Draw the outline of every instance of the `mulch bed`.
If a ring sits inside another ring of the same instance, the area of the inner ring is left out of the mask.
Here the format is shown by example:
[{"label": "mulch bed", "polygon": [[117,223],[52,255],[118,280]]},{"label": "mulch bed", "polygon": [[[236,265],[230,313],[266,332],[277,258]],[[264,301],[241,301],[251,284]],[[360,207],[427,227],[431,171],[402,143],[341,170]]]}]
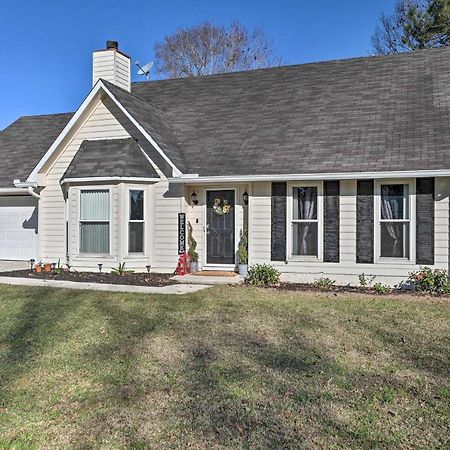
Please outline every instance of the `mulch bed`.
[{"label": "mulch bed", "polygon": [[81,282],[126,285],[162,287],[169,285],[180,284],[176,281],[171,279],[172,274],[152,273],[128,273],[122,276],[110,273],[76,272],[76,271],[56,273],[50,272],[42,272],[38,273],[27,270],[18,270],[7,272],[1,272],[0,276],[8,277],[31,278],[35,279],[54,280]]},{"label": "mulch bed", "polygon": [[408,289],[393,288],[384,293],[379,293],[372,287],[364,287],[345,285],[347,286],[334,286],[327,288],[319,288],[313,284],[281,282],[275,285],[259,286],[261,287],[274,289],[282,291],[301,292],[314,292],[345,293],[352,293],[374,295],[385,295],[428,296],[447,297],[450,295],[446,294],[423,292]]}]

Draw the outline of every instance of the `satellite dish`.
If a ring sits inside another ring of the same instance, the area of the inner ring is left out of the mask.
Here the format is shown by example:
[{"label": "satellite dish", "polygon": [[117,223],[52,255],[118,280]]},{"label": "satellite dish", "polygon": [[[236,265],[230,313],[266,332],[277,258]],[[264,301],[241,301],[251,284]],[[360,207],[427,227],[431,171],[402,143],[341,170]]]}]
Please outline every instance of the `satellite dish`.
[{"label": "satellite dish", "polygon": [[150,77],[150,71],[153,66],[153,61],[150,62],[142,66],[141,65],[139,61],[135,61],[137,62],[135,63],[138,68],[138,75],[140,75],[145,76],[148,81]]}]

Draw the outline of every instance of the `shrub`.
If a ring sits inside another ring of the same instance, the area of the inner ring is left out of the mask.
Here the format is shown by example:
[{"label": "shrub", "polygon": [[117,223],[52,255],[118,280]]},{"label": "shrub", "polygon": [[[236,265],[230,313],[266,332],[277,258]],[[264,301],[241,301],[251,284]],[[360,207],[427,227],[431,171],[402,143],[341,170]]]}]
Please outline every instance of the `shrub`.
[{"label": "shrub", "polygon": [[373,287],[375,291],[379,294],[385,294],[389,292],[390,291],[390,287],[381,283],[375,283]]},{"label": "shrub", "polygon": [[377,277],[374,275],[367,275],[363,273],[358,276],[360,286],[363,287],[367,287],[371,285],[375,279]]},{"label": "shrub", "polygon": [[248,273],[246,280],[249,284],[256,285],[273,285],[278,283],[280,279],[280,272],[272,266],[265,264],[255,264],[250,267]]},{"label": "shrub", "polygon": [[191,262],[198,262],[199,258],[199,256],[197,252],[196,253],[197,243],[193,236],[193,228],[190,222],[188,222],[188,245],[189,247],[188,252]]},{"label": "shrub", "polygon": [[242,264],[247,264],[248,262],[248,239],[247,228],[245,227],[243,231],[240,239],[238,251],[239,263]]},{"label": "shrub", "polygon": [[111,271],[114,275],[123,276],[127,275],[128,273],[132,273],[135,271],[128,269],[125,268],[126,263],[124,262],[119,264],[117,268],[113,268]]},{"label": "shrub", "polygon": [[421,267],[420,270],[410,273],[408,280],[414,284],[416,290],[418,291],[434,293],[450,293],[450,287],[448,278],[448,274],[446,270],[438,269],[433,270],[429,267]]},{"label": "shrub", "polygon": [[314,286],[320,289],[324,290],[328,290],[332,288],[335,284],[335,280],[332,280],[328,278],[319,278],[314,281]]}]

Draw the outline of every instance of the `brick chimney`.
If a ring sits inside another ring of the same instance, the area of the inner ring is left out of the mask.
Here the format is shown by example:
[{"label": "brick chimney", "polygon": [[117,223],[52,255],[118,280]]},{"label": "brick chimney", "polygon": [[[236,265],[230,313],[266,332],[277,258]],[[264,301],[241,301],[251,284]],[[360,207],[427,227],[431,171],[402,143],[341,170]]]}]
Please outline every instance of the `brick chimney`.
[{"label": "brick chimney", "polygon": [[131,61],[129,56],[119,50],[118,42],[114,41],[106,41],[106,49],[94,51],[93,54],[93,86],[101,78],[106,80],[128,91],[131,91]]}]

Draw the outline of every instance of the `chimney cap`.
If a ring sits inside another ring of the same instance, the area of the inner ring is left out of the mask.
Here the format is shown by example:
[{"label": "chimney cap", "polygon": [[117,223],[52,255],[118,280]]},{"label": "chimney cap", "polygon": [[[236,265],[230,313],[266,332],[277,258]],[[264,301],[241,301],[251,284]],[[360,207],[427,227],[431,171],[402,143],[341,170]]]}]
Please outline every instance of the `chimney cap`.
[{"label": "chimney cap", "polygon": [[114,49],[118,50],[119,46],[117,41],[109,40],[107,41],[106,42],[106,48],[109,49]]}]

